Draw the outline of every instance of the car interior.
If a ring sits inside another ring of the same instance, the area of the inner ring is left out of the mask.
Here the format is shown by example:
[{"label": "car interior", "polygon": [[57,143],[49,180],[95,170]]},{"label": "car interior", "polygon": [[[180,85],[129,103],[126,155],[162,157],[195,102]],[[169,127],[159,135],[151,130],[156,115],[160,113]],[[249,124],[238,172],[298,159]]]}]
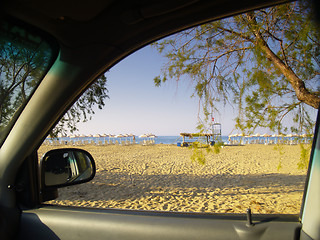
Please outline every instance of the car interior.
[{"label": "car interior", "polygon": [[[197,213],[165,212],[113,209],[98,209],[48,205],[42,203],[57,198],[58,188],[88,182],[94,178],[96,171],[94,159],[89,152],[79,149],[53,150],[45,154],[40,163],[37,152],[47,135],[67,111],[98,77],[130,54],[155,41],[188,28],[248,11],[288,2],[281,0],[255,0],[237,1],[204,0],[152,1],[138,0],[128,1],[124,0],[72,1],[5,0],[1,4],[1,44],[5,47],[5,41],[14,38],[21,48],[42,49],[36,68],[41,69],[37,82],[33,82],[33,90],[26,93],[24,104],[12,112],[9,119],[6,127],[0,130],[0,239],[246,239],[320,239],[320,184],[320,116],[318,112],[305,189],[300,215],[280,214],[261,214],[252,216],[250,211],[239,214]],[[313,7],[318,12],[316,0]],[[67,159],[70,165],[65,166]]]}]

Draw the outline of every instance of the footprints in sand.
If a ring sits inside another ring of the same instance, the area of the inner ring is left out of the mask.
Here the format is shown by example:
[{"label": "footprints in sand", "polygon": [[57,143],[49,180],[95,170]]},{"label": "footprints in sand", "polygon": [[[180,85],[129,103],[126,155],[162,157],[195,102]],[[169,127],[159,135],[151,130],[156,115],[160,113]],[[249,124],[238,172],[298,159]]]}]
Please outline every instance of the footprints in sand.
[{"label": "footprints in sand", "polygon": [[126,199],[92,200],[64,200],[50,201],[54,204],[67,205],[73,205],[85,207],[104,208],[130,209],[141,210],[169,211],[182,212],[222,213],[243,213],[250,207],[253,213],[260,213],[264,214],[277,213],[299,213],[302,194],[295,192],[286,191],[286,189],[281,189],[283,194],[276,195],[271,192],[268,193],[267,189],[261,189],[263,196],[261,196],[261,192],[254,189],[248,189],[244,190],[237,188],[231,188],[229,189],[204,189],[201,191],[194,189],[185,190],[185,189],[176,190],[170,189],[158,189],[151,191],[140,197],[134,196],[134,194]]},{"label": "footprints in sand", "polygon": [[[245,213],[246,209],[250,207],[253,213],[282,213],[295,214],[299,213],[303,191],[306,172],[297,169],[300,153],[300,146],[284,146],[285,153],[282,157],[282,167],[278,172],[277,167],[279,153],[268,146],[252,146],[224,147],[219,155],[209,155],[205,166],[194,163],[190,160],[190,149],[167,145],[149,146],[83,146],[83,148],[90,152],[96,161],[97,169],[97,175],[90,183],[59,189],[59,198],[49,203],[56,204],[86,207],[165,211],[215,213]],[[50,149],[42,149],[46,151]]]}]

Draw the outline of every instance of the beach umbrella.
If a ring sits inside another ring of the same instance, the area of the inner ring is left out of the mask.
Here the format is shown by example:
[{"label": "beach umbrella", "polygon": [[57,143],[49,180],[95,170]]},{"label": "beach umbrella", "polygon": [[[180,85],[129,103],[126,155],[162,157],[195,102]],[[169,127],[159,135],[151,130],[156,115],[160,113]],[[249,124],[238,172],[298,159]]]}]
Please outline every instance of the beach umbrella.
[{"label": "beach umbrella", "polygon": [[255,133],[257,134],[252,135],[252,137],[257,138],[253,141],[256,143],[259,143],[261,134],[259,133]]},{"label": "beach umbrella", "polygon": [[266,138],[272,137],[270,136],[272,135],[265,133],[260,136]]},{"label": "beach umbrella", "polygon": [[[147,134],[143,134],[138,137],[140,138],[148,138],[148,135]],[[145,141],[147,140],[142,140]],[[141,141],[140,140],[140,142],[141,142]]]},{"label": "beach umbrella", "polygon": [[87,137],[83,134],[80,135],[78,135],[79,140],[82,144],[83,142],[83,138]]},{"label": "beach umbrella", "polygon": [[278,139],[282,139],[282,141],[285,136],[284,134],[279,134],[277,135],[278,143],[280,143],[282,142]]},{"label": "beach umbrella", "polygon": [[300,136],[305,143],[307,142],[307,134],[304,134],[300,135]]},{"label": "beach umbrella", "polygon": [[126,140],[127,141],[131,142],[131,138],[130,134],[127,133],[123,136],[125,136]]},{"label": "beach umbrella", "polygon": [[104,140],[109,136],[106,134],[102,134],[101,137],[105,139]]},{"label": "beach umbrella", "polygon": [[111,140],[110,139],[115,137],[116,136],[112,134],[108,134],[109,143]]},{"label": "beach umbrella", "polygon": [[95,134],[91,137],[95,138],[94,141],[97,145],[98,144],[99,138],[102,136],[99,134]]},{"label": "beach umbrella", "polygon": [[57,137],[59,138],[66,137],[64,134],[60,133],[59,132]]},{"label": "beach umbrella", "polygon": [[127,135],[129,136],[127,137],[134,137],[135,135],[131,133]]},{"label": "beach umbrella", "polygon": [[249,136],[244,133],[241,133],[240,136],[244,138],[247,138]]},{"label": "beach umbrella", "polygon": [[[152,134],[149,134],[148,137],[150,138],[150,142],[152,137],[152,139],[156,138],[156,135]],[[156,140],[152,140],[153,144],[155,141]]]},{"label": "beach umbrella", "polygon": [[235,135],[231,134],[228,136],[228,141],[231,141],[234,136]]},{"label": "beach umbrella", "polygon": [[115,138],[119,138],[119,142],[121,145],[122,139],[123,137],[124,139],[124,135],[123,134],[119,134],[115,136]]},{"label": "beach umbrella", "polygon": [[248,144],[250,144],[250,142],[249,138],[253,137],[250,135],[244,135],[245,140],[244,141]]},{"label": "beach umbrella", "polygon": [[245,135],[242,133],[237,133],[233,136],[235,137],[237,142],[241,144],[242,142],[242,137]]},{"label": "beach umbrella", "polygon": [[277,143],[278,139],[278,135],[276,134],[272,134],[271,137],[274,138],[274,143]]},{"label": "beach umbrella", "polygon": [[284,139],[286,135],[282,134],[278,134],[278,136],[277,134],[278,138]]},{"label": "beach umbrella", "polygon": [[106,139],[108,136],[107,134],[102,134],[101,136],[103,139],[105,143]]},{"label": "beach umbrella", "polygon": [[240,142],[239,143],[243,144],[243,137],[245,137],[245,134],[243,133],[237,133],[236,136],[238,139],[236,140]]},{"label": "beach umbrella", "polygon": [[261,137],[265,138],[265,142],[269,143],[269,138],[272,136],[269,134],[265,133],[261,135]]},{"label": "beach umbrella", "polygon": [[91,143],[93,136],[92,134],[89,134],[86,136],[87,140],[86,138],[87,142]]},{"label": "beach umbrella", "polygon": [[233,134],[233,137],[237,140],[235,141],[239,140],[237,138],[240,136],[238,135],[240,134],[237,133]]},{"label": "beach umbrella", "polygon": [[[132,138],[132,141],[135,142],[135,135],[131,133],[130,132],[129,137]],[[131,139],[130,138],[130,140],[131,140]]]},{"label": "beach umbrella", "polygon": [[293,136],[294,135],[290,133],[290,134],[285,135],[285,136],[288,140],[292,140]]},{"label": "beach umbrella", "polygon": [[255,137],[259,139],[261,135],[260,133],[257,133],[252,136]]},{"label": "beach umbrella", "polygon": [[69,137],[71,142],[71,139],[73,143],[75,143],[77,139],[77,135],[70,135]]}]

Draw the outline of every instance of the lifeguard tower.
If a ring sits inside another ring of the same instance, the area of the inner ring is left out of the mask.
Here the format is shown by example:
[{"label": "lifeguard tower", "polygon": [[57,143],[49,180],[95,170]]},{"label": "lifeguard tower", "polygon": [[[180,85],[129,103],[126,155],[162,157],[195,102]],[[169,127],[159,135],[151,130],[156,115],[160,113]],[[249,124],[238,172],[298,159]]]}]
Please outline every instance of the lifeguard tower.
[{"label": "lifeguard tower", "polygon": [[222,142],[221,129],[221,124],[219,123],[213,123],[212,126],[212,130],[213,140],[216,142]]}]

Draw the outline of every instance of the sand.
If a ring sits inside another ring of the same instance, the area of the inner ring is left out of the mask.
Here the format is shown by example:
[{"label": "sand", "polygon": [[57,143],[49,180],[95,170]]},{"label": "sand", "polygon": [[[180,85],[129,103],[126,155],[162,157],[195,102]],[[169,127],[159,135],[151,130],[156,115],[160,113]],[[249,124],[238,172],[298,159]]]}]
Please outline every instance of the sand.
[{"label": "sand", "polygon": [[[244,213],[250,207],[253,213],[292,214],[299,214],[307,170],[299,170],[297,166],[300,156],[300,145],[283,145],[280,152],[270,145],[224,146],[219,154],[209,154],[206,158],[206,164],[202,165],[191,161],[190,157],[192,153],[191,149],[178,147],[174,145],[160,145],[144,146],[139,145],[119,146],[112,145],[102,146],[92,146],[88,145],[79,147],[90,152],[96,161],[97,173],[94,179],[88,183],[59,189],[59,198],[47,203],[54,204],[101,208],[107,208],[188,212],[225,213]],[[40,156],[50,149],[59,147],[43,146],[38,150]],[[281,169],[277,168],[281,160]]]}]

